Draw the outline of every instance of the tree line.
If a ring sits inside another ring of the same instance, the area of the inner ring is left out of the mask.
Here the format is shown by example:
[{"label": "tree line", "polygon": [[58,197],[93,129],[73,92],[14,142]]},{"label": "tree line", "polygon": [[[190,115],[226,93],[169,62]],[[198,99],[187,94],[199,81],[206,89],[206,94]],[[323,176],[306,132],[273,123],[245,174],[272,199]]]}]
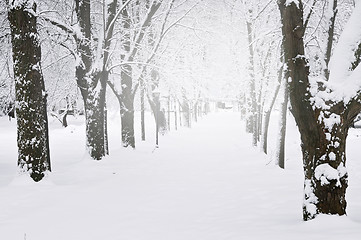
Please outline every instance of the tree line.
[{"label": "tree line", "polygon": [[[51,52],[49,56],[61,53],[68,59],[73,57],[74,79],[83,103],[86,126],[86,146],[91,158],[101,160],[108,152],[106,90],[110,89],[118,101],[120,110],[122,146],[135,148],[134,125],[134,100],[140,89],[142,101],[142,132],[144,132],[144,102],[147,98],[155,117],[161,128],[166,128],[165,115],[159,110],[160,100],[153,92],[158,91],[160,78],[159,67],[155,62],[166,49],[162,44],[167,35],[197,6],[200,1],[188,1],[178,2],[174,0],[160,1],[151,0],[147,1],[116,0],[108,1],[86,1],[82,0],[68,1],[35,1],[31,0],[13,1],[9,0],[2,6],[5,11],[10,30],[8,35],[2,36],[2,40],[11,39],[12,53],[12,63],[8,62],[9,56],[5,57],[8,65],[13,67],[13,74],[8,74],[15,79],[15,102],[18,130],[18,147],[19,151],[18,164],[23,172],[29,172],[34,181],[40,181],[46,172],[51,170],[48,134],[47,101],[49,92],[45,90],[43,64],[55,65],[61,61],[61,57],[55,59],[53,64],[43,60],[42,47]],[[197,106],[187,107],[190,103],[186,98],[179,106],[189,115],[185,109],[198,109],[202,104],[195,102]],[[61,120],[66,126],[66,116],[69,109],[65,109]],[[176,96],[169,96],[168,103],[172,98],[178,101]],[[70,95],[63,94],[68,99]],[[55,48],[59,52],[51,51]]]},{"label": "tree line", "polygon": [[[228,0],[223,2],[203,1],[152,0],[142,1],[123,0],[93,1],[76,0],[49,7],[52,3],[37,1],[42,10],[38,12],[36,0],[7,0],[5,8],[10,30],[12,53],[12,63],[3,66],[12,66],[15,89],[18,130],[19,166],[36,181],[40,181],[51,168],[49,150],[47,109],[48,93],[45,88],[42,63],[42,40],[45,36],[65,56],[74,58],[74,79],[83,102],[86,125],[86,144],[90,157],[99,161],[108,153],[107,122],[107,88],[116,96],[120,110],[123,146],[135,148],[134,125],[134,101],[136,94],[140,95],[142,118],[144,122],[144,105],[147,98],[155,118],[159,112],[159,97],[154,94],[162,85],[161,79],[170,72],[163,72],[158,63],[171,62],[170,68],[175,66],[188,74],[190,69],[200,75],[195,76],[190,73],[189,78],[195,79],[189,87],[166,80],[169,95],[189,118],[190,109],[196,111],[206,106],[204,95],[209,86],[206,80],[209,75],[201,69],[214,61],[213,50],[208,48],[206,36],[217,27],[227,25],[226,39],[218,35],[211,35],[225,42],[231,67],[225,71],[234,81],[227,90],[235,89],[247,131],[252,134],[253,146],[259,146],[267,153],[268,128],[272,110],[279,101],[280,129],[278,155],[278,163],[283,169],[285,165],[284,148],[287,112],[289,107],[296,121],[300,133],[304,167],[304,191],[303,218],[310,221],[320,213],[346,215],[346,202],[345,195],[348,184],[345,147],[348,130],[361,110],[360,97],[360,88],[357,84],[361,51],[360,29],[356,29],[357,17],[361,10],[360,5],[351,0],[340,2],[336,0],[296,0],[262,1]],[[166,40],[174,28],[179,26],[195,32],[196,38],[181,42]],[[193,17],[201,12],[206,5],[208,14],[199,16],[209,25],[199,29],[195,26],[187,25],[181,22],[194,11]],[[190,57],[198,59],[199,65],[188,65]],[[38,32],[40,24],[45,31]],[[142,122],[142,139],[145,131]],[[215,20],[208,19],[210,14]]]}]

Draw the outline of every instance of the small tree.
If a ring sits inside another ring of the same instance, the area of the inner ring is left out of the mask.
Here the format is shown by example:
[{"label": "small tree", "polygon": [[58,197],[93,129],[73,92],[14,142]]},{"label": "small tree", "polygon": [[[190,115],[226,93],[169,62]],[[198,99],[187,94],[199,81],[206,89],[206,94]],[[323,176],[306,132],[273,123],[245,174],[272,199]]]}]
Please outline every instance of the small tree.
[{"label": "small tree", "polygon": [[20,0],[16,1],[8,1],[8,19],[10,24],[13,54],[16,100],[16,108],[18,131],[17,143],[18,145],[18,164],[22,171],[30,173],[31,178],[35,181],[40,181],[45,175],[45,171],[51,171],[48,136],[48,123],[46,105],[46,98],[44,82],[41,67],[41,50],[37,28],[37,18],[35,14],[36,10],[36,3],[32,0]]}]

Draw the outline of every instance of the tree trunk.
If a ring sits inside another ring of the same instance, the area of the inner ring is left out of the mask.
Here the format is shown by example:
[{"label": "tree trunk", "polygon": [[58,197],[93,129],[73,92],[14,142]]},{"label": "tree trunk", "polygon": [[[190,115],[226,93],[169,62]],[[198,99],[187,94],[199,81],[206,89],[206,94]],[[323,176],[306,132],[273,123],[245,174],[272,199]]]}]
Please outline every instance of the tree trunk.
[{"label": "tree trunk", "polygon": [[68,125],[67,120],[68,112],[68,108],[65,112],[64,110],[64,114],[62,118],[62,126],[66,128]]},{"label": "tree trunk", "polygon": [[277,87],[275,92],[270,106],[268,110],[266,112],[265,110],[264,119],[263,130],[262,137],[262,141],[263,151],[266,155],[267,154],[268,142],[268,132],[270,120],[270,118],[274,104],[276,100],[280,87],[280,83]]},{"label": "tree trunk", "polygon": [[333,8],[333,14],[330,19],[330,23],[328,31],[328,35],[326,51],[325,60],[325,66],[324,72],[326,80],[330,79],[329,78],[329,69],[328,67],[331,56],[331,54],[334,38],[335,23],[337,12],[338,12],[337,7],[337,0],[333,0],[333,5],[332,10]]},{"label": "tree trunk", "polygon": [[174,120],[175,128],[176,132],[178,128],[177,117],[177,103],[178,102],[174,101]]},{"label": "tree trunk", "polygon": [[[256,91],[255,78],[254,59],[253,38],[253,27],[251,22],[247,21],[246,26],[247,24],[248,41],[249,47],[248,45],[250,62],[249,65],[249,77],[250,75],[249,91],[250,91],[247,102],[249,110],[250,111],[247,120],[247,125],[246,125],[248,129],[247,131],[253,135],[253,141],[252,141],[254,146],[257,146],[257,138],[258,140],[257,129],[258,122],[257,113],[257,100]],[[252,13],[251,9],[250,11],[249,9],[250,16],[251,18]]]},{"label": "tree trunk", "polygon": [[280,126],[280,130],[278,142],[277,157],[277,164],[280,168],[284,169],[285,167],[285,146],[286,132],[287,122],[288,102],[288,91],[287,84],[284,79],[282,86],[283,84],[283,98],[281,110]]},{"label": "tree trunk", "polygon": [[9,8],[8,17],[10,24],[13,55],[16,98],[17,132],[18,156],[18,164],[22,172],[28,172],[34,181],[39,181],[45,176],[45,172],[51,171],[49,147],[48,134],[48,125],[45,88],[43,76],[41,70],[41,50],[37,28],[37,18],[29,10],[36,12],[36,4],[32,1],[28,1],[24,0],[21,4],[17,2],[8,3]]},{"label": "tree trunk", "polygon": [[170,94],[167,99],[167,128],[169,132],[171,128],[171,126],[170,121],[171,123],[171,103]]},{"label": "tree trunk", "polygon": [[193,113],[194,117],[193,115],[195,123],[197,123],[198,119],[198,101],[196,101],[193,105]]},{"label": "tree trunk", "polygon": [[348,128],[345,128],[339,125],[335,125],[332,130],[331,133],[325,134],[322,128],[319,128],[319,134],[315,135],[308,135],[306,139],[302,141],[303,143],[302,149],[304,162],[305,182],[304,203],[303,210],[304,220],[308,220],[314,218],[318,213],[343,215],[346,214],[346,204],[345,195],[348,184],[347,173],[345,166],[346,157],[345,152],[345,145]]},{"label": "tree trunk", "polygon": [[106,105],[106,102],[104,102],[105,107],[104,108],[104,149],[105,155],[109,155],[109,145],[108,128],[108,113]]},{"label": "tree trunk", "polygon": [[185,126],[190,128],[191,126],[191,119],[190,108],[188,103],[185,99],[181,107],[183,114],[185,125]]},{"label": "tree trunk", "polygon": [[[262,124],[263,120],[262,118],[263,106],[260,102],[257,107],[257,120],[258,118],[257,125],[257,142],[260,142],[262,131]],[[260,101],[261,103],[261,100]]]},{"label": "tree trunk", "polygon": [[[121,115],[122,139],[122,146],[125,147],[129,147],[135,148],[134,126],[134,111],[130,111],[129,110],[121,112],[122,116]],[[133,103],[131,102],[130,101],[128,106]]]},{"label": "tree trunk", "polygon": [[100,88],[99,92],[92,87],[91,86],[88,90],[87,98],[84,104],[85,108],[86,126],[86,145],[89,153],[92,158],[96,160],[100,160],[104,157],[106,152],[105,149],[105,112],[104,114],[105,106],[105,88]]},{"label": "tree trunk", "polygon": [[131,66],[127,65],[124,68],[121,74],[122,91],[121,98],[121,125],[122,143],[123,147],[129,147],[135,148],[134,124],[134,98],[132,90],[132,81],[131,70],[132,72]]},{"label": "tree trunk", "polygon": [[[123,147],[129,147],[135,148],[134,123],[134,98],[133,94],[132,67],[129,65],[125,65],[122,70],[121,75],[121,99],[120,103],[121,123],[121,127],[122,143]],[[131,53],[131,35],[130,37],[131,20],[127,9],[123,9],[122,13],[123,19],[123,27],[125,31],[125,39],[123,43],[123,46],[126,54],[121,57],[125,61],[125,55],[129,56],[127,60],[132,62],[134,57]],[[123,0],[123,4],[127,1]]]},{"label": "tree trunk", "polygon": [[99,160],[105,156],[105,135],[104,137],[105,129],[105,104],[106,84],[108,72],[100,71],[92,72],[93,60],[93,53],[90,38],[91,40],[90,1],[85,1],[75,0],[75,8],[81,31],[83,35],[83,39],[78,40],[77,49],[79,57],[81,61],[76,67],[76,77],[78,86],[82,95],[85,110],[86,126],[86,147],[92,159]]},{"label": "tree trunk", "polygon": [[[288,3],[284,0],[278,2],[281,15],[283,40],[285,57],[285,61],[287,65],[287,71],[286,75],[289,85],[290,100],[293,114],[301,136],[301,145],[303,157],[305,181],[304,186],[303,220],[309,220],[314,218],[319,214],[335,214],[342,215],[346,214],[346,204],[345,195],[348,182],[347,178],[345,146],[348,129],[360,108],[358,101],[350,101],[347,105],[342,102],[335,102],[327,103],[329,107],[327,110],[318,108],[311,103],[311,95],[309,91],[310,85],[308,75],[309,73],[308,64],[304,55],[304,46],[303,37],[305,29],[303,23],[303,8],[302,1],[295,1]],[[321,86],[318,91],[322,91],[323,86]]]},{"label": "tree trunk", "polygon": [[140,95],[141,101],[141,140],[144,141],[145,141],[145,101],[144,103],[145,97],[145,90],[143,84],[141,84],[141,97]]}]

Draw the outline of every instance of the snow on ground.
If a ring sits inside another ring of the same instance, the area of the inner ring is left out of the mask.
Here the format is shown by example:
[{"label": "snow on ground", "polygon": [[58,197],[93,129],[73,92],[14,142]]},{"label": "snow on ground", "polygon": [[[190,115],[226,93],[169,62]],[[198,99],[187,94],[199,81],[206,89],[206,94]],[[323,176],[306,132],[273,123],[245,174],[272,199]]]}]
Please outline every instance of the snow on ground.
[{"label": "snow on ground", "polygon": [[[279,170],[270,159],[251,146],[251,138],[244,131],[244,124],[240,121],[238,112],[217,112],[203,118],[190,129],[183,128],[160,137],[160,148],[154,150],[154,127],[150,121],[148,126],[147,142],[138,142],[137,150],[121,149],[119,141],[119,124],[114,120],[110,124],[111,155],[100,162],[89,160],[84,150],[84,132],[83,119],[71,119],[69,128],[63,129],[57,122],[51,121],[50,136],[51,152],[53,171],[49,177],[40,183],[34,183],[23,176],[16,176],[16,150],[15,121],[10,122],[5,118],[0,118],[0,144],[3,148],[0,152],[0,239],[13,240],[100,240],[217,240],[262,239],[359,239],[361,232],[361,161],[358,157],[361,140],[361,129],[352,129],[349,136],[348,157],[350,181],[347,197],[349,215],[346,217],[320,216],[314,221],[302,222],[302,208],[303,178],[297,131],[292,120],[288,128],[288,137],[286,170]],[[276,133],[276,124],[271,125],[271,135]]]}]

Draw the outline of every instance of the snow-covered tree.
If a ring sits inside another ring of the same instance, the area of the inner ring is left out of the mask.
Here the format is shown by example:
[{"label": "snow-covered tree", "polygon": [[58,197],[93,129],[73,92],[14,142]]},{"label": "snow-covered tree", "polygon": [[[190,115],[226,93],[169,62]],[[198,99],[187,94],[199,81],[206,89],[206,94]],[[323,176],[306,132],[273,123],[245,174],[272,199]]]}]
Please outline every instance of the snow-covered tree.
[{"label": "snow-covered tree", "polygon": [[8,26],[7,15],[7,7],[5,2],[1,2],[0,5],[0,116],[10,114],[14,109],[14,105],[15,97],[13,75],[12,71],[11,54],[11,44],[10,31]]},{"label": "snow-covered tree", "polygon": [[37,26],[36,4],[34,0],[24,0],[12,1],[8,0],[8,19],[10,23],[12,47],[13,53],[13,63],[15,83],[17,124],[18,134],[17,140],[18,146],[18,164],[21,170],[30,174],[31,178],[35,181],[39,181],[45,176],[46,172],[51,170],[50,159],[48,133],[48,124],[46,104],[47,95],[45,91],[44,82],[41,66],[41,50]]},{"label": "snow-covered tree", "polygon": [[[128,5],[122,12],[121,24],[123,33],[120,45],[120,56],[114,65],[121,67],[120,74],[120,79],[113,81],[108,81],[108,84],[117,98],[120,106],[121,122],[122,128],[121,132],[122,138],[122,146],[129,147],[135,148],[134,123],[134,99],[139,87],[144,90],[144,81],[146,70],[146,65],[149,64],[158,48],[161,39],[152,39],[151,27],[156,17],[162,27],[160,35],[164,34],[164,25],[170,10],[172,7],[174,0],[169,1],[155,1],[133,2]],[[144,54],[147,45],[152,46],[149,54]],[[136,63],[140,64],[140,68],[137,68]],[[146,55],[145,59],[140,56]],[[150,42],[156,42],[150,44]]]},{"label": "snow-covered tree", "polygon": [[359,18],[361,11],[361,4],[357,3],[355,8],[336,46],[331,58],[330,67],[330,77],[327,83],[322,76],[317,78],[311,78],[308,61],[305,55],[305,44],[304,40],[305,26],[303,15],[303,2],[299,0],[278,0],[281,17],[284,49],[287,68],[287,77],[289,85],[291,106],[301,137],[305,179],[304,188],[303,220],[313,219],[318,214],[335,214],[342,215],[346,214],[346,202],[345,195],[348,184],[348,176],[346,168],[346,155],[345,150],[347,133],[354,119],[361,109],[360,98],[360,74],[361,30]]},{"label": "snow-covered tree", "polygon": [[[86,137],[87,147],[90,155],[93,159],[100,160],[107,153],[106,112],[106,88],[109,75],[108,65],[110,62],[111,48],[115,23],[130,0],[120,3],[116,0],[98,2],[94,1],[75,0],[75,5],[74,10],[76,14],[75,22],[68,23],[56,17],[43,15],[43,18],[58,28],[69,36],[68,39],[73,45],[69,47],[66,46],[73,55],[76,61],[75,68],[76,81],[83,99],[86,121]],[[101,14],[93,14],[93,10]],[[73,20],[69,17],[64,19],[66,20]]]}]

